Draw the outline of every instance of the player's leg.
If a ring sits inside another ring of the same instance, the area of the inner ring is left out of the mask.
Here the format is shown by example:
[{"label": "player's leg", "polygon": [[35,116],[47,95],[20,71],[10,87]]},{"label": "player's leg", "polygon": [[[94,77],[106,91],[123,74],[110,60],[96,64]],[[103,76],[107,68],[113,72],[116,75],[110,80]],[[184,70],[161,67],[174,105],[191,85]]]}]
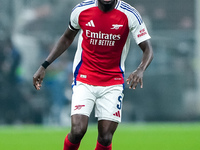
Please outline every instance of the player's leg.
[{"label": "player's leg", "polygon": [[83,137],[87,130],[88,122],[89,118],[88,116],[76,114],[77,115],[73,115],[71,118],[72,122],[71,120],[71,124],[72,124],[70,133],[68,135],[68,139],[73,143],[79,143]]},{"label": "player's leg", "polygon": [[88,121],[89,117],[84,115],[80,115],[76,114],[78,115],[73,115],[71,118],[71,124],[72,124],[70,133],[66,136],[64,144],[64,146],[63,150],[78,150],[81,140],[86,132],[87,131]]},{"label": "player's leg", "polygon": [[112,148],[112,141],[113,135],[116,129],[117,129],[118,123],[116,122],[111,121],[107,120],[101,120],[99,121],[98,122],[98,139],[97,144],[95,150],[111,150]]},{"label": "player's leg", "polygon": [[91,93],[90,88],[89,86],[80,82],[76,82],[78,83],[73,87],[73,91],[71,107],[71,129],[70,133],[66,136],[64,146],[64,150],[77,150],[84,135],[87,129],[89,117],[94,105],[95,96]]},{"label": "player's leg", "polygon": [[96,148],[95,150],[111,150],[112,148],[112,141],[113,135],[115,131],[117,128],[119,122],[121,122],[121,111],[122,107],[123,91],[123,86],[121,85],[115,85],[113,86],[105,87],[101,87],[103,88],[102,92],[100,96],[96,101],[95,112],[95,116],[98,117],[98,139],[97,143]]}]

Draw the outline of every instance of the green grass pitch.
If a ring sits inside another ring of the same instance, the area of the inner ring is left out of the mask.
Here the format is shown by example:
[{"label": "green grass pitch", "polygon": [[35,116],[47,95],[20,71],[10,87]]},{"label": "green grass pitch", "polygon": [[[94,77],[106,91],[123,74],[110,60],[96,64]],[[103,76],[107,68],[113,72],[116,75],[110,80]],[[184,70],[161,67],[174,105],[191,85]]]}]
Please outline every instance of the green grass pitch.
[{"label": "green grass pitch", "polygon": [[[136,124],[137,123],[129,124],[125,124],[121,123],[118,128],[114,136],[113,141],[113,150],[200,150],[200,123],[158,123]],[[32,126],[0,126],[0,150],[62,150],[65,136],[69,132],[70,128],[58,127]],[[97,129],[96,125],[89,125],[88,130],[86,134],[81,143],[80,150],[94,150],[96,144],[97,136]]]}]

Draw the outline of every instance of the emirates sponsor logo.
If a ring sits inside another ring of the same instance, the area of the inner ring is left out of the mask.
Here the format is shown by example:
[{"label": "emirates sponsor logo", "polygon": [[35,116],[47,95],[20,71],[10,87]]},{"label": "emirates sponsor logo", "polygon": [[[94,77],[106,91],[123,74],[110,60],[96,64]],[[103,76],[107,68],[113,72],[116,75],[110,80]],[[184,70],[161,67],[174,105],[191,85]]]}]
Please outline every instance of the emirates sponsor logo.
[{"label": "emirates sponsor logo", "polygon": [[89,30],[86,30],[86,37],[90,38],[90,44],[93,45],[109,46],[113,46],[115,45],[115,41],[120,40],[121,36],[120,34],[111,34],[100,32],[102,31],[97,32],[93,32]]},{"label": "emirates sponsor logo", "polygon": [[99,39],[108,40],[120,40],[120,34],[116,35],[117,34],[112,34],[102,33],[101,31],[97,32],[91,32],[90,30],[86,30],[86,36],[89,38]]},{"label": "emirates sponsor logo", "polygon": [[146,29],[142,29],[141,31],[140,29],[140,34],[137,35],[138,37],[139,38],[147,34],[148,33],[144,30]]}]

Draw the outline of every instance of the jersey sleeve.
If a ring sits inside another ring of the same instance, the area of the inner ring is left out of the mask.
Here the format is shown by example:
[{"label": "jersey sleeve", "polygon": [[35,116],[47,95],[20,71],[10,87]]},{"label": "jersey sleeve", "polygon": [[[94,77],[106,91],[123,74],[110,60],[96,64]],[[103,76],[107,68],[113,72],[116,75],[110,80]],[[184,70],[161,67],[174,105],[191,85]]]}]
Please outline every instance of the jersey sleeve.
[{"label": "jersey sleeve", "polygon": [[138,10],[133,9],[137,12],[133,13],[130,13],[129,18],[129,27],[131,34],[132,32],[133,37],[135,40],[137,44],[141,44],[140,43],[151,38],[149,34],[145,24],[142,19],[142,18],[138,12],[136,11]]},{"label": "jersey sleeve", "polygon": [[142,25],[138,24],[132,28],[131,32],[137,44],[141,44],[140,43],[151,38],[144,23],[140,24]]},{"label": "jersey sleeve", "polygon": [[76,6],[72,11],[71,15],[70,16],[69,28],[72,30],[79,30],[80,28],[79,22],[78,19],[79,21],[79,16],[80,12],[78,8]]}]

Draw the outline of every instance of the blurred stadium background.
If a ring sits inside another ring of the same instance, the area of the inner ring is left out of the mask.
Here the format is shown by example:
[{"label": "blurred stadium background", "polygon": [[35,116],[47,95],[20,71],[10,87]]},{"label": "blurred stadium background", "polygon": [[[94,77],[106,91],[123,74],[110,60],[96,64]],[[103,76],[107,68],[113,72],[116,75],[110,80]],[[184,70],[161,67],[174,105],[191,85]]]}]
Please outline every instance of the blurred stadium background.
[{"label": "blurred stadium background", "polygon": [[[70,111],[71,93],[72,71],[72,62],[74,54],[76,50],[77,38],[74,42],[66,53],[65,53],[49,67],[41,91],[36,91],[32,84],[32,78],[39,65],[42,63],[55,43],[64,31],[68,25],[70,12],[75,5],[82,0],[0,0],[0,125],[18,125],[31,124],[65,126],[70,126]],[[200,121],[200,40],[200,0],[195,0],[125,0],[137,9],[141,14],[152,37],[151,39],[154,51],[154,60],[147,70],[144,77],[144,89],[129,90],[126,85],[123,107],[122,122],[142,123],[153,122],[196,122]],[[126,77],[137,67],[142,55],[142,53],[132,39],[131,48],[126,63]],[[90,123],[97,122],[92,113]]]},{"label": "blurred stadium background", "polygon": [[[72,77],[72,62],[74,54],[76,50],[77,38],[74,42],[66,53],[65,53],[49,67],[41,91],[36,91],[32,84],[32,77],[38,67],[44,60],[53,46],[64,31],[68,25],[71,9],[82,0],[0,0],[0,140],[0,149],[12,150],[13,149],[62,149],[63,141],[66,134],[69,130],[70,120],[71,87]],[[124,0],[135,7],[141,14],[145,22],[152,37],[151,41],[154,49],[154,60],[147,70],[144,77],[144,89],[129,90],[126,84],[121,126],[116,133],[113,146],[115,150],[127,149],[154,150],[196,150],[200,149],[199,139],[200,127],[200,51],[200,0]],[[126,78],[137,66],[140,61],[142,54],[141,50],[137,46],[133,40],[130,51],[126,62]],[[96,120],[93,113],[90,119],[90,129],[83,141],[80,149],[86,150],[94,148],[96,140],[97,131],[95,126]]]}]

